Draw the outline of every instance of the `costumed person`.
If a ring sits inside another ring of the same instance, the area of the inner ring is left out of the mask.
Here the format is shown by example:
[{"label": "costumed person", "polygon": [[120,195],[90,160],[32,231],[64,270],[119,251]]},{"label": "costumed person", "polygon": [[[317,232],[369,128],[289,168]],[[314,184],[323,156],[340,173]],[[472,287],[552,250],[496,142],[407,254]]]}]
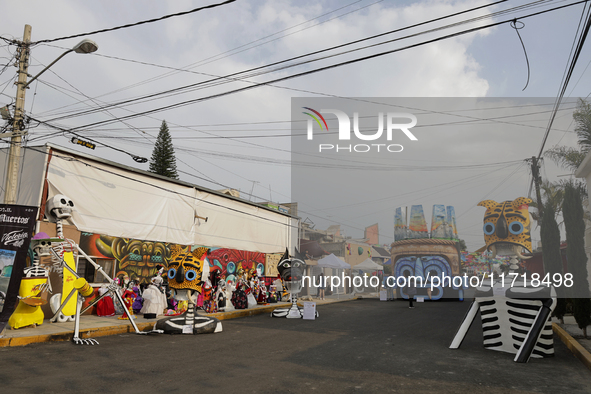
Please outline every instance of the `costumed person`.
[{"label": "costumed person", "polygon": [[265,285],[263,280],[259,281],[259,291],[257,299],[257,304],[268,304],[267,289]]},{"label": "costumed person", "polygon": [[[132,317],[135,318],[132,305],[135,299],[135,292],[129,289],[125,289],[122,295],[123,300],[127,309]],[[125,314],[117,319],[123,320],[127,320],[128,318],[126,314]]]},{"label": "costumed person", "polygon": [[405,291],[408,296],[409,302],[409,308],[414,308],[413,302],[414,298],[417,293],[416,284],[416,280],[410,280],[410,278],[408,274],[408,272],[405,273],[406,281],[406,287]]},{"label": "costumed person", "polygon": [[210,279],[207,279],[202,288],[203,302],[203,310],[207,313],[217,313],[217,306],[214,298],[213,287],[211,283]]},{"label": "costumed person", "polygon": [[[118,315],[124,315],[125,313],[125,306],[121,305],[119,301],[114,299],[113,302],[114,302],[115,314]],[[116,278],[116,282],[118,286],[117,292],[122,296],[124,291],[124,276],[120,276]]]},{"label": "costumed person", "polygon": [[144,302],[142,307],[140,313],[151,315],[154,317],[164,314],[167,307],[167,301],[166,296],[164,293],[164,289],[160,287],[163,281],[162,277],[158,276],[152,278],[150,285],[144,290],[143,295]]},{"label": "costumed person", "polygon": [[277,297],[276,286],[273,284],[272,283],[269,287],[267,302],[270,303],[277,303]]},{"label": "costumed person", "polygon": [[275,296],[278,302],[282,301],[283,285],[281,278],[279,276],[278,278],[274,280],[273,285],[275,288]]},{"label": "costumed person", "polygon": [[244,279],[240,278],[236,284],[236,289],[233,293],[231,301],[235,309],[247,309],[248,307],[247,295],[246,286]]},{"label": "costumed person", "polygon": [[233,296],[233,294],[235,290],[234,282],[230,280],[225,283],[225,301],[226,305],[224,311],[231,311],[235,309],[232,302]]},{"label": "costumed person", "polygon": [[139,313],[143,306],[144,299],[143,299],[138,282],[134,282],[132,286],[132,290],[135,294],[135,298],[133,304],[132,303],[132,308],[134,311],[134,313]]},{"label": "costumed person", "polygon": [[[114,316],[116,313],[113,300],[111,296],[108,294],[98,301],[97,306],[97,316],[105,317],[110,316]],[[98,289],[99,296],[102,296],[109,291],[106,287],[102,287]]]},{"label": "costumed person", "polygon": [[219,279],[218,283],[217,290],[215,294],[215,298],[217,303],[218,311],[225,311],[226,307],[226,296],[225,279],[223,276]]}]

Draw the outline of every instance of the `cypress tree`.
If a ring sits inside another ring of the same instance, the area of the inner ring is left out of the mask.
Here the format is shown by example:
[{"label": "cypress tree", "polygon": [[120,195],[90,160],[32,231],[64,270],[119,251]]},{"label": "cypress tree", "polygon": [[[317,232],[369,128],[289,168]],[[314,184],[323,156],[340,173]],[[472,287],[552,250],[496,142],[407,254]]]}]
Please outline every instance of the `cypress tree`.
[{"label": "cypress tree", "polygon": [[573,276],[573,286],[572,290],[573,298],[573,314],[578,325],[583,331],[585,338],[587,337],[586,327],[591,323],[591,301],[589,297],[589,285],[587,279],[587,270],[586,266],[587,260],[584,247],[584,241],[585,225],[583,217],[584,213],[581,196],[580,189],[571,183],[568,183],[565,188],[563,207],[563,214],[567,239],[567,258],[569,269]]},{"label": "cypress tree", "polygon": [[[544,206],[540,232],[542,243],[542,253],[544,269],[545,273],[550,274],[550,277],[557,273],[563,276],[562,267],[562,260],[560,252],[560,231],[556,221],[554,208],[550,202]],[[566,301],[563,286],[556,289],[558,297],[557,305],[554,311],[554,314],[562,323],[566,308]]]},{"label": "cypress tree", "polygon": [[176,167],[176,161],[172,139],[165,121],[163,120],[152,154],[149,165],[149,171],[164,176],[175,179],[179,179]]}]

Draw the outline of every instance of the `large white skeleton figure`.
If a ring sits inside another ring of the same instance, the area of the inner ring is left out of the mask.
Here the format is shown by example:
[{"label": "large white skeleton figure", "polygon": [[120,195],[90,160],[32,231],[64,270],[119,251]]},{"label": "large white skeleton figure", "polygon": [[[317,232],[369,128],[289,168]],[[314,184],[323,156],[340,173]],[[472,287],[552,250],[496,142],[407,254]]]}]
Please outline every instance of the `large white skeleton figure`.
[{"label": "large white skeleton figure", "polygon": [[493,251],[493,259],[497,255],[510,256],[510,270],[515,274],[502,279],[487,279],[476,290],[475,297],[450,346],[453,350],[459,348],[479,309],[482,320],[484,346],[488,349],[517,354],[513,360],[520,363],[527,362],[530,357],[538,358],[554,356],[552,327],[549,318],[556,304],[556,295],[554,288],[542,286],[535,287],[529,286],[522,280],[513,280],[518,268],[518,257],[523,259],[528,258],[521,253],[522,249],[531,250],[530,225],[528,206],[530,199],[520,197],[515,200],[499,203],[489,200],[483,201],[478,204],[487,208],[484,218],[484,231],[487,248]]},{"label": "large white skeleton figure", "polygon": [[[87,307],[83,311],[81,309],[84,299],[77,291],[84,291],[75,287],[63,299],[59,293],[51,297],[51,302],[54,315],[50,322],[61,322],[69,320],[61,312],[64,307],[72,297],[76,297],[76,313],[72,317],[75,322],[73,341],[76,344],[86,344],[93,345],[98,344],[97,340],[91,338],[82,340],[79,336],[79,327],[80,315],[92,307],[107,295],[111,294],[114,299],[118,300],[135,330],[136,334],[147,334],[151,332],[161,333],[162,331],[156,330],[145,332],[140,331],[134,321],[133,317],[125,306],[121,296],[120,288],[114,280],[104,271],[102,267],[95,262],[85,253],[80,248],[74,241],[64,239],[62,220],[66,220],[71,217],[74,204],[70,199],[63,195],[57,195],[48,200],[46,206],[46,217],[52,222],[56,223],[57,234],[59,238],[65,240],[61,242],[52,242],[51,252],[55,261],[59,262],[59,270],[62,271],[65,269],[84,284],[88,285],[85,280],[79,277],[76,271],[76,267],[70,268],[64,259],[66,252],[75,252],[83,257],[94,266],[95,270],[103,275],[109,283],[107,287],[108,291],[96,299]],[[88,294],[92,294],[91,290]]]},{"label": "large white skeleton figure", "polygon": [[[74,243],[72,240],[65,240],[63,232],[63,225],[62,221],[70,219],[73,211],[74,203],[66,196],[59,194],[47,200],[45,212],[45,217],[51,222],[56,224],[56,230],[57,238],[62,241],[53,240],[53,242],[49,241],[51,250],[53,264],[50,270],[57,273],[63,278],[63,260],[64,252],[68,251],[73,253],[74,261],[77,261],[77,250],[73,247]],[[60,311],[56,313],[62,303],[62,293],[56,293],[50,299],[50,305],[54,314],[50,322],[62,322],[75,321],[75,315],[66,316]]]},{"label": "large white skeleton figure", "polygon": [[[290,295],[290,299],[292,303],[289,308],[278,308],[271,312],[271,317],[288,318],[303,318],[303,311],[297,304],[297,294],[301,293],[303,275],[306,264],[301,260],[294,258],[290,258],[286,250],[281,262],[277,265],[277,269]],[[318,312],[316,312],[316,317],[318,317]]]}]

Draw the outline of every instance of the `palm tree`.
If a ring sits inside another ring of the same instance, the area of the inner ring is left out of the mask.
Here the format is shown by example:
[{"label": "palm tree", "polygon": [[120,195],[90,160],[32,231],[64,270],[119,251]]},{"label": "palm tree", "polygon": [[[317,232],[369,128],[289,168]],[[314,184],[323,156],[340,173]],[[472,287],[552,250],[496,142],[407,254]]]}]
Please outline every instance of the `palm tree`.
[{"label": "palm tree", "polygon": [[[555,219],[560,213],[562,208],[562,203],[564,195],[564,182],[551,182],[547,180],[542,182],[540,186],[543,196],[543,200],[544,207],[550,206],[555,215]],[[532,212],[531,215],[533,219],[539,222],[539,216],[538,212]],[[530,206],[537,208],[537,202],[532,202]]]},{"label": "palm tree", "polygon": [[573,118],[575,122],[575,132],[577,132],[579,149],[563,146],[555,147],[546,151],[544,155],[562,167],[573,172],[580,166],[586,155],[591,149],[591,104],[580,98],[576,109],[573,113]]},{"label": "palm tree", "polygon": [[[574,174],[585,158],[587,154],[591,149],[591,104],[580,98],[576,109],[573,113],[573,118],[575,122],[575,132],[577,133],[579,149],[565,146],[558,146],[544,152],[544,156],[550,159],[563,168],[570,171]],[[572,184],[582,192],[581,195],[586,200],[587,193],[585,183],[578,181],[572,181],[550,182],[546,181],[541,186],[546,198],[547,203],[551,204],[557,216],[561,212],[564,196],[564,189],[567,184]],[[538,220],[538,215],[532,214],[535,220]],[[533,207],[537,204],[531,204]]]}]

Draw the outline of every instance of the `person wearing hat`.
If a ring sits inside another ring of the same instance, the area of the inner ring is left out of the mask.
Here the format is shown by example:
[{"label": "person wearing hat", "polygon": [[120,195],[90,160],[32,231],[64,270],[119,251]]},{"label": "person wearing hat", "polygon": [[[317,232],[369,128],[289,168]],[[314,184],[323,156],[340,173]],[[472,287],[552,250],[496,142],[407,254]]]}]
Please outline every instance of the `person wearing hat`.
[{"label": "person wearing hat", "polygon": [[149,317],[145,315],[150,315],[150,317],[155,317],[164,314],[165,309],[167,309],[167,302],[166,297],[163,290],[161,287],[163,280],[161,276],[157,276],[152,279],[150,285],[145,289],[143,293],[144,303],[142,308],[139,312],[144,314],[144,317]]}]

